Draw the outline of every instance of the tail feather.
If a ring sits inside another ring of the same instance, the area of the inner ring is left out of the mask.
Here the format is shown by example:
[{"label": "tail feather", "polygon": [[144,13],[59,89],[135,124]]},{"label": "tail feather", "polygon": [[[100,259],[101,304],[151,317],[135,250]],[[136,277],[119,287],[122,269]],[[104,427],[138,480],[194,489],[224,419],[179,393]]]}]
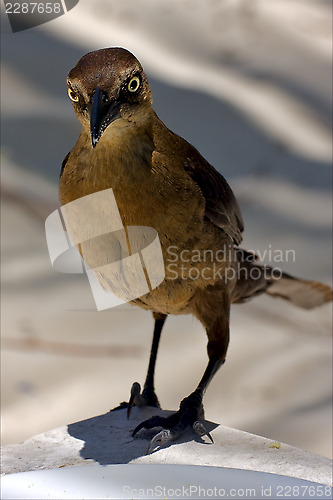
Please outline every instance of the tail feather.
[{"label": "tail feather", "polygon": [[333,300],[333,292],[330,286],[318,282],[300,279],[283,272],[276,272],[278,270],[259,264],[257,256],[251,253],[238,248],[236,253],[239,265],[237,285],[233,293],[232,302],[237,303],[244,302],[259,294],[266,293],[273,297],[279,297],[290,302],[296,306],[306,309],[312,309]]},{"label": "tail feather", "polygon": [[271,286],[267,288],[266,293],[274,297],[279,297],[286,300],[299,307],[306,309],[311,309],[319,306],[325,303],[332,301],[333,297],[332,289],[328,286],[319,282],[311,281],[295,278],[284,272],[280,278],[271,282]]}]

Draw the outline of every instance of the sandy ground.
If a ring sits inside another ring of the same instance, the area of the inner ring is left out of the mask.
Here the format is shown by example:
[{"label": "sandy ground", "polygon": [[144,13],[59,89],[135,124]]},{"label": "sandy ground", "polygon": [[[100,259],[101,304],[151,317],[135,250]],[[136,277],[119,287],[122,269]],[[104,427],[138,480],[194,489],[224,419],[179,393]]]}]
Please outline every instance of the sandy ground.
[{"label": "sandy ground", "polygon": [[[44,220],[57,206],[57,182],[61,161],[74,143],[80,130],[66,96],[65,75],[84,52],[105,46],[124,46],[133,51],[143,63],[151,80],[156,111],[169,126],[190,141],[221,171],[230,182],[240,202],[246,226],[243,247],[263,251],[278,249],[284,254],[293,249],[295,257],[283,263],[283,268],[293,274],[329,283],[331,272],[331,15],[329,1],[209,1],[151,1],[81,0],[75,10],[41,28],[15,34],[4,31],[2,38],[2,358],[2,444],[17,443],[34,434],[68,423],[101,414],[127,398],[133,380],[144,381],[153,323],[150,314],[128,306],[97,313],[86,277],[57,273],[50,266],[44,232]],[[228,361],[214,379],[205,398],[206,415],[210,420],[258,434],[328,456],[332,455],[332,379],[331,306],[304,312],[281,301],[262,297],[232,310],[232,332]],[[158,360],[156,387],[163,408],[176,409],[180,399],[193,390],[206,364],[205,335],[199,323],[190,317],[170,317],[166,324]]]}]

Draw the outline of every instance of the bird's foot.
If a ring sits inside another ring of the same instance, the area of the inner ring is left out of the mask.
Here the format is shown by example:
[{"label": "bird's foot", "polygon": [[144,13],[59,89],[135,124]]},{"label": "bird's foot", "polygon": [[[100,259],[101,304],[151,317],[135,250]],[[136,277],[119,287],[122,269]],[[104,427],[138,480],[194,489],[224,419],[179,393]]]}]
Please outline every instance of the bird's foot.
[{"label": "bird's foot", "polygon": [[141,387],[138,382],[134,382],[131,388],[130,397],[129,402],[124,402],[120,404],[117,408],[114,408],[114,410],[122,409],[123,408],[127,408],[127,419],[130,416],[133,406],[137,406],[139,407],[146,406],[150,406],[160,408],[160,404],[156,395],[153,387],[149,385],[146,385],[141,393]]},{"label": "bird's foot", "polygon": [[214,440],[201,421],[204,417],[204,412],[202,402],[202,393],[197,390],[182,400],[178,411],[167,417],[154,416],[140,423],[134,430],[132,434],[133,438],[141,429],[151,429],[157,427],[162,427],[162,430],[155,435],[151,440],[148,447],[147,454],[149,454],[158,447],[160,447],[170,441],[177,439],[187,427],[191,427],[199,436],[207,435],[213,444]]}]

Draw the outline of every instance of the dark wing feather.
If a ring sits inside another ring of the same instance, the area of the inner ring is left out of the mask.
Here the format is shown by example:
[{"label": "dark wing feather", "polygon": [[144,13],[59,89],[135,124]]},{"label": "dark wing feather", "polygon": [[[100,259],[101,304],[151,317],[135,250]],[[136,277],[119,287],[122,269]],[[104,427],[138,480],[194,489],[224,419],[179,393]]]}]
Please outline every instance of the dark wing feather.
[{"label": "dark wing feather", "polygon": [[62,175],[68,160],[70,153],[71,152],[69,152],[64,159],[62,163],[61,171],[60,174],[60,178]]},{"label": "dark wing feather", "polygon": [[235,197],[230,187],[224,177],[195,150],[195,154],[188,157],[184,165],[185,169],[191,177],[199,186],[206,201],[206,209],[205,214],[215,225],[219,227],[238,245],[242,240],[242,232],[244,228],[241,212]]}]

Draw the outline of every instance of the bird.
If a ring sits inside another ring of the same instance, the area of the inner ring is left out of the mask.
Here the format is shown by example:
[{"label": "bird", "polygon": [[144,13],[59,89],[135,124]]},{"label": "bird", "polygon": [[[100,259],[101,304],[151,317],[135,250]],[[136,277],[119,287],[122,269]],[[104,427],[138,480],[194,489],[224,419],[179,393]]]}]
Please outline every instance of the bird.
[{"label": "bird", "polygon": [[[296,278],[282,271],[261,264],[256,255],[240,247],[244,226],[241,211],[231,188],[223,176],[188,142],[167,128],[152,108],[152,94],[148,79],[139,60],[124,47],[111,47],[89,52],[82,57],[68,74],[67,80],[68,94],[82,128],[79,139],[63,161],[59,183],[59,197],[61,205],[65,206],[79,199],[112,188],[124,227],[138,226],[154,228],[158,234],[164,263],[164,278],[160,284],[138,298],[131,300],[131,304],[152,312],[155,323],[146,379],[142,391],[139,382],[133,382],[128,402],[123,403],[129,418],[133,406],[160,406],[154,387],[154,374],[159,343],[163,326],[168,315],[192,314],[200,321],[206,331],[208,363],[201,378],[191,394],[183,398],[177,411],[166,417],[157,415],[140,423],[133,431],[133,437],[143,429],[160,429],[150,441],[148,448],[150,452],[176,439],[189,427],[196,433],[214,440],[205,425],[203,399],[208,386],[216,372],[225,363],[229,341],[229,321],[231,304],[244,302],[263,293],[284,299],[299,307],[310,309],[332,300],[332,289],[323,283]],[[109,262],[111,254],[124,255],[124,246],[118,237],[118,248],[106,236],[103,240],[96,238],[84,246],[77,244],[82,258],[91,269],[97,268],[100,263]],[[107,290],[112,290],[112,277],[106,272],[95,272],[100,284]],[[97,214],[105,215],[109,212],[107,207],[97,206]],[[85,216],[80,215],[80,224],[84,224]]]}]

